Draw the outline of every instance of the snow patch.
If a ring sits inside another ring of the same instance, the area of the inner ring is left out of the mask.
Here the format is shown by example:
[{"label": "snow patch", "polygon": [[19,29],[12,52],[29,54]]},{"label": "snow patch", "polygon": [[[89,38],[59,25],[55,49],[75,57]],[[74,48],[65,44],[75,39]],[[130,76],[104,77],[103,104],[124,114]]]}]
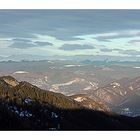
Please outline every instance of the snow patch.
[{"label": "snow patch", "polygon": [[113,88],[121,86],[120,85],[120,83],[114,82],[110,84],[114,87]]},{"label": "snow patch", "polygon": [[25,71],[17,71],[12,74],[27,74],[29,72]]},{"label": "snow patch", "polygon": [[63,67],[74,67],[79,66],[79,67],[84,65],[66,65]]},{"label": "snow patch", "polygon": [[51,69],[57,69],[54,67],[48,67]]},{"label": "snow patch", "polygon": [[104,71],[114,71],[114,69],[107,67],[101,69]]},{"label": "snow patch", "polygon": [[58,87],[61,86],[66,86],[70,85],[74,83],[83,82],[86,80],[81,78],[76,78],[73,80],[65,83],[59,84],[55,84],[51,86],[55,86]]},{"label": "snow patch", "polygon": [[128,88],[131,90],[133,90],[133,87],[131,86]]},{"label": "snow patch", "polygon": [[87,99],[83,97],[77,97],[73,99],[78,102],[81,102]]},{"label": "snow patch", "polygon": [[49,63],[55,63],[52,61],[46,61]]},{"label": "snow patch", "polygon": [[27,103],[27,104],[32,102],[34,100],[29,99],[25,99],[24,102]]},{"label": "snow patch", "polygon": [[52,112],[51,115],[52,118],[58,118],[58,115],[54,112]]},{"label": "snow patch", "polygon": [[140,69],[140,67],[132,67],[136,69]]},{"label": "snow patch", "polygon": [[92,89],[91,86],[87,86],[89,87],[84,88],[84,90],[88,90]]},{"label": "snow patch", "polygon": [[22,117],[32,117],[32,114],[27,111],[23,111],[21,112],[20,112],[19,116]]},{"label": "snow patch", "polygon": [[48,78],[46,75],[45,78],[44,76],[46,83],[48,79]]}]

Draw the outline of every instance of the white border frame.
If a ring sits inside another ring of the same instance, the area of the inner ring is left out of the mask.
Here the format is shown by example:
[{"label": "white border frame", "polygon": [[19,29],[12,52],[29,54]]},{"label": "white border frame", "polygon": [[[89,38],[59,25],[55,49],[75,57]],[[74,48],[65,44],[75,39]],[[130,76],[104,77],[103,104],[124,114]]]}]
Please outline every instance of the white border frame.
[{"label": "white border frame", "polygon": [[[140,1],[138,0],[0,0],[0,9],[139,9],[140,7]],[[4,131],[0,132],[0,138],[4,140],[20,140],[47,140],[47,139],[54,140],[84,140],[88,139],[95,140],[119,140],[117,139],[125,140],[123,139],[130,140],[139,138],[139,132],[133,131],[134,132],[114,131],[116,132],[110,131],[104,131],[100,132],[94,131],[85,131],[87,132],[80,131],[82,132],[77,131],[73,132],[74,131],[68,132],[62,132],[64,131],[59,132],[55,132],[41,131],[37,132],[31,131],[30,132],[24,131],[23,132],[19,131],[18,132],[14,131],[9,131],[7,132]]]},{"label": "white border frame", "polygon": [[140,7],[140,1],[138,0],[0,0],[0,9],[134,9],[132,8],[139,9]]}]

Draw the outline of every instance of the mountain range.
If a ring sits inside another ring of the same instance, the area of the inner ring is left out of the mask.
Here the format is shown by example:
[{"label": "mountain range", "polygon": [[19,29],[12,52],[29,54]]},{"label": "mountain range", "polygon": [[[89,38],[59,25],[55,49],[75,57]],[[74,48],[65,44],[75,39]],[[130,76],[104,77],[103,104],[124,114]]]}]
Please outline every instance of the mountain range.
[{"label": "mountain range", "polygon": [[67,60],[80,61],[87,62],[85,63],[92,61],[109,61],[107,60],[112,61],[127,61],[131,62],[136,61],[140,61],[139,57],[128,56],[124,57],[123,55],[123,57],[117,56],[99,55],[83,55],[67,56],[55,55],[51,56],[47,55],[48,56],[44,55],[40,55],[24,54],[20,54],[18,55],[2,56],[0,56],[0,61],[20,61],[24,60],[29,61],[33,61],[48,60]]},{"label": "mountain range", "polygon": [[140,98],[140,77],[138,77],[131,79],[127,78],[123,78],[119,80],[115,81],[112,82],[102,87],[100,87],[97,89],[96,90],[90,89],[85,92],[86,91],[82,92],[85,94],[77,94],[76,97],[79,98],[83,96],[83,95],[87,98],[89,98],[95,100],[96,102],[100,102],[105,104],[110,107],[111,110],[120,114],[132,116],[139,116],[140,114],[139,104]]},{"label": "mountain range", "polygon": [[81,99],[76,96],[66,96],[60,93],[56,93],[49,91],[43,90],[24,81],[19,82],[11,76],[4,76],[0,78],[0,129],[3,130],[136,130],[140,129],[140,124],[139,126],[140,118],[138,117],[129,117],[110,112],[108,107],[102,103],[97,102],[84,96],[83,95]]},{"label": "mountain range", "polygon": [[106,106],[111,111],[123,115],[131,116],[131,117],[135,116],[139,116],[140,112],[139,107],[139,100],[140,76],[139,78],[140,73],[139,68],[140,68],[139,63],[131,62],[123,64],[116,62],[94,62],[90,61],[90,63],[84,62],[73,61],[61,60],[62,61],[56,60],[43,60],[41,61],[31,61],[13,62],[15,61],[7,62],[0,62],[0,66],[1,70],[0,72],[0,76],[9,75],[21,82],[25,81],[43,90],[48,90],[46,91],[57,93],[61,93],[67,97],[71,97],[80,102],[83,103],[90,108],[94,107],[94,102],[102,104]]}]

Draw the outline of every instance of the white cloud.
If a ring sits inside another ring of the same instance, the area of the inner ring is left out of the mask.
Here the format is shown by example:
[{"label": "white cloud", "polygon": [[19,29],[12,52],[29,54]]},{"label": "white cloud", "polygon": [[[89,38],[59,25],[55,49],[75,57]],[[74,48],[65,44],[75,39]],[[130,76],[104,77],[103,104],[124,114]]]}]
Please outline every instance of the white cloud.
[{"label": "white cloud", "polygon": [[93,34],[78,36],[75,37],[79,38],[86,39],[90,39],[103,40],[101,39],[108,40],[116,39],[125,38],[131,38],[139,36],[140,38],[140,30],[122,30],[120,31],[116,31],[103,33],[97,34]]},{"label": "white cloud", "polygon": [[[120,56],[125,55],[127,54],[123,54],[116,51],[106,51],[104,52],[100,51],[100,49],[105,48],[110,49],[114,49],[133,50],[140,51],[139,43],[135,44],[137,45],[132,45],[129,43],[128,42],[133,39],[134,40],[140,40],[140,31],[138,30],[131,30],[127,31],[123,31],[113,32],[98,34],[84,35],[80,36],[76,36],[77,40],[61,40],[56,38],[56,37],[43,34],[33,34],[33,37],[27,38],[26,39],[26,40],[30,40],[32,43],[39,42],[48,42],[54,44],[50,46],[46,44],[42,45],[37,44],[37,47],[33,47],[31,46],[25,47],[25,48],[21,53],[20,47],[18,48],[11,48],[7,46],[9,46],[13,43],[15,38],[0,38],[0,51],[4,53],[5,55],[7,51],[8,56],[11,52],[11,54],[23,53],[32,54],[36,54],[49,55],[47,54],[54,55],[71,55],[69,56],[78,55],[97,55],[95,54],[104,55],[109,55]],[[72,44],[81,45],[87,44],[95,47],[93,48],[95,49],[87,49],[81,50],[83,49],[74,50],[74,49],[70,51],[68,50],[60,50],[60,48],[65,44],[74,45]],[[104,42],[99,40],[99,38],[107,40],[110,40],[110,42]],[[24,41],[25,38],[16,38]],[[80,39],[78,38],[82,38],[82,40]]]},{"label": "white cloud", "polygon": [[0,50],[2,48],[6,48],[13,43],[12,42],[11,40],[13,39],[5,38],[0,38]]}]

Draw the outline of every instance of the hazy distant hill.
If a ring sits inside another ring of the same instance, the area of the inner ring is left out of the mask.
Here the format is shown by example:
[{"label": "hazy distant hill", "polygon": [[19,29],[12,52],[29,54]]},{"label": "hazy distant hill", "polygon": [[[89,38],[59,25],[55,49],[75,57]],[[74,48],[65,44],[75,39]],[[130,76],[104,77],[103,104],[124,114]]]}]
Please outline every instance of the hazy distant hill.
[{"label": "hazy distant hill", "polygon": [[46,55],[48,56],[43,55],[39,55],[25,54],[20,54],[18,55],[13,55],[5,57],[0,56],[0,61],[9,61],[7,60],[16,61],[20,61],[24,60],[29,61],[44,60],[68,60],[79,61],[83,61],[85,63],[91,63],[93,61],[101,61],[106,62],[104,61],[108,62],[108,60],[111,61],[126,61],[131,62],[136,61],[140,61],[139,57],[132,57],[134,56],[129,57],[125,56],[127,57],[114,56],[102,55],[75,55],[74,57],[72,56],[66,56],[56,55],[52,56]]}]

